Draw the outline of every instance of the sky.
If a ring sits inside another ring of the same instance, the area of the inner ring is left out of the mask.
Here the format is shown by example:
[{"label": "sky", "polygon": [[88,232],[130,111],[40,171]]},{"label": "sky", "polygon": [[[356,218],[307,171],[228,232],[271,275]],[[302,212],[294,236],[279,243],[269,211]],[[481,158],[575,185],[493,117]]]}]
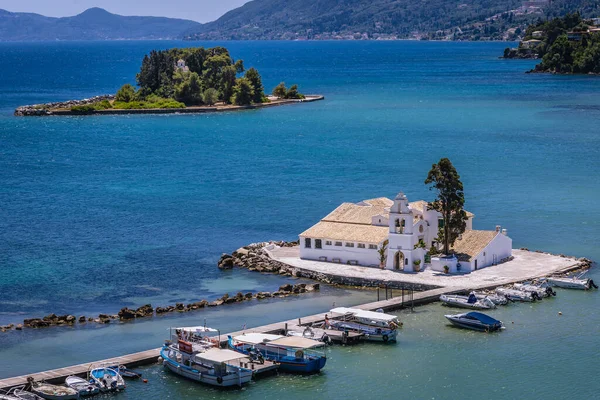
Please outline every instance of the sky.
[{"label": "sky", "polygon": [[0,8],[13,12],[30,12],[55,17],[72,16],[80,13],[91,7],[99,7],[116,14],[127,15],[160,16],[189,19],[201,22],[207,22],[215,20],[228,11],[238,7],[249,0],[0,0]]}]

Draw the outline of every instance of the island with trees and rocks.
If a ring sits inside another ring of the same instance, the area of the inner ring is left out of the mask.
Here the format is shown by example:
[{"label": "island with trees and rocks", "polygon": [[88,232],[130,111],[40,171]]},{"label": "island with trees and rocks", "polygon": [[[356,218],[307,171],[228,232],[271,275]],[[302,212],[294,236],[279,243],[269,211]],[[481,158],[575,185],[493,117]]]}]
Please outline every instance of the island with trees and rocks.
[{"label": "island with trees and rocks", "polygon": [[503,58],[509,59],[542,59],[530,72],[535,73],[578,74],[600,74],[600,18],[583,19],[577,11],[561,17],[546,21],[541,21],[528,27],[524,39],[517,48],[505,48]]},{"label": "island with trees and rocks", "polygon": [[196,48],[176,48],[165,50],[154,50],[144,57],[140,70],[136,77],[137,88],[130,84],[123,85],[115,95],[96,96],[88,99],[23,106],[14,110],[17,116],[114,114],[159,113],[195,113],[239,110],[319,100],[325,97],[318,95],[306,96],[299,92],[297,84],[287,88],[284,81],[274,88],[271,95],[265,94],[261,76],[256,68],[245,69],[243,60],[234,60],[225,47]]}]

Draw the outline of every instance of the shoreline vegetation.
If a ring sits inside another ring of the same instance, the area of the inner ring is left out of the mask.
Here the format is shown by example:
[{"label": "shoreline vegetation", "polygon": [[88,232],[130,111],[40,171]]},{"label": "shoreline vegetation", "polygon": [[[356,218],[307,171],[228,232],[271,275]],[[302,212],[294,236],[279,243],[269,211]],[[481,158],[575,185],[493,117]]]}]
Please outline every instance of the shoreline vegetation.
[{"label": "shoreline vegetation", "polygon": [[547,21],[540,21],[528,27],[524,38],[519,44],[517,48],[505,48],[502,59],[537,59],[541,60],[529,73],[578,74],[600,74],[600,25],[600,19],[582,19],[581,14],[577,12]]},{"label": "shoreline vegetation", "polygon": [[115,95],[102,95],[88,99],[23,106],[16,108],[14,116],[75,115],[112,114],[183,113],[197,113],[241,110],[325,99],[319,95],[306,96],[299,92],[297,84],[287,87],[283,81],[274,88],[271,95],[265,95],[261,76],[255,68],[245,70],[243,60],[234,60],[225,47],[204,48],[199,47],[153,51],[144,57],[140,70],[136,77],[137,88],[130,84],[123,85]]}]

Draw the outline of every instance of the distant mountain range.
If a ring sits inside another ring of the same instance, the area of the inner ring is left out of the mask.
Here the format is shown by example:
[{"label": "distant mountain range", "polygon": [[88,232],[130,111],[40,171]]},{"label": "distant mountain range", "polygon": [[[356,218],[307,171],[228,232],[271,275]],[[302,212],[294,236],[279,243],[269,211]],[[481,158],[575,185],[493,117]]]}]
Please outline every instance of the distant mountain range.
[{"label": "distant mountain range", "polygon": [[167,39],[179,39],[191,31],[197,30],[201,27],[200,23],[188,20],[157,17],[122,16],[110,13],[100,8],[91,8],[76,16],[59,18],[48,17],[31,13],[16,13],[0,10],[0,41],[97,40],[112,40]]},{"label": "distant mountain range", "polygon": [[240,40],[247,39],[278,39],[282,40],[307,39],[398,39],[402,38],[460,40],[518,40],[528,24],[536,20],[580,10],[583,16],[596,17],[599,10],[599,0],[385,0],[253,0],[238,8],[227,13],[217,20],[203,25],[196,32],[192,32],[186,37],[192,39]]}]

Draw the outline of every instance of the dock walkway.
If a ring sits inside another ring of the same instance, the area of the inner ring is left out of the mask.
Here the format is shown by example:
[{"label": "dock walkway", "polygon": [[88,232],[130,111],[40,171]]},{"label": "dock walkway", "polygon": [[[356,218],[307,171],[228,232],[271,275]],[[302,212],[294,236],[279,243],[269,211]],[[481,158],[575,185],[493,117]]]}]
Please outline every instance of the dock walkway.
[{"label": "dock walkway", "polygon": [[[527,270],[511,276],[505,272],[504,276],[493,279],[480,279],[468,284],[468,280],[452,281],[453,285],[415,293],[410,296],[405,295],[353,307],[372,311],[380,309],[390,311],[429,303],[437,301],[442,294],[453,294],[475,290],[482,290],[543,276],[539,270]],[[62,383],[68,375],[86,376],[90,366],[99,364],[112,365],[124,365],[131,368],[142,365],[148,365],[156,363],[161,349],[157,348],[119,357],[31,374],[0,380],[0,389],[7,389],[26,384],[27,377],[31,376],[36,380],[44,380],[50,383]],[[276,333],[283,333],[286,328],[290,329],[313,324],[318,324],[324,321],[325,312],[296,319],[279,322],[250,329],[229,333],[222,335],[221,345],[226,345],[228,335],[233,336],[241,335],[245,332]],[[576,260],[564,258],[559,262],[557,261],[550,273],[562,273],[579,267]],[[264,365],[261,370],[261,366],[255,363],[256,375],[273,369],[271,365]],[[542,261],[548,261],[548,257],[542,257]]]}]

